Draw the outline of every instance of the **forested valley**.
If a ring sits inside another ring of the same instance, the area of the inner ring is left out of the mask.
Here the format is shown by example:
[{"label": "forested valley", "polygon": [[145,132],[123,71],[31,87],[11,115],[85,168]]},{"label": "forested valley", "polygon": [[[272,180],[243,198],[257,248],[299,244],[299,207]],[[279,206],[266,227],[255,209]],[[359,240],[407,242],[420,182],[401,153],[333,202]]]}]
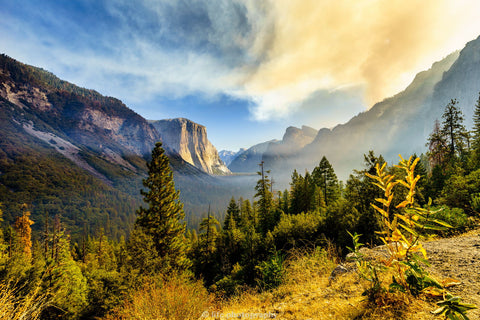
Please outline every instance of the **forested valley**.
[{"label": "forested valley", "polygon": [[[161,145],[157,144],[152,152],[142,194],[144,202],[137,210],[136,222],[128,237],[110,238],[101,227],[94,236],[85,230],[79,239],[72,239],[64,216],[44,210],[44,230],[32,236],[31,206],[18,204],[21,209],[13,223],[4,224],[0,232],[0,314],[10,319],[196,319],[221,302],[239,297],[244,292],[270,292],[289,280],[286,270],[305,258],[314,264],[323,259],[340,262],[351,252],[358,263],[360,272],[365,269],[372,283],[380,285],[374,266],[366,264],[359,253],[360,241],[370,247],[393,243],[406,243],[406,253],[399,250],[390,252],[392,259],[403,265],[394,277],[389,289],[416,296],[426,288],[435,287],[426,278],[414,254],[423,252],[419,240],[458,234],[478,226],[480,207],[480,99],[475,108],[473,131],[466,131],[463,116],[453,99],[439,117],[426,144],[427,153],[420,155],[403,155],[398,165],[386,164],[382,156],[368,150],[364,157],[364,167],[353,170],[346,182],[339,181],[332,165],[326,157],[319,157],[317,166],[310,172],[291,172],[290,188],[283,191],[273,190],[268,168],[260,163],[254,199],[246,199],[233,196],[221,222],[218,214],[209,210],[196,228],[185,228],[183,207],[178,198],[168,160]],[[373,285],[366,294],[370,302],[377,303],[383,291]],[[332,271],[333,265],[323,268]],[[410,282],[413,274],[417,282]]]}]

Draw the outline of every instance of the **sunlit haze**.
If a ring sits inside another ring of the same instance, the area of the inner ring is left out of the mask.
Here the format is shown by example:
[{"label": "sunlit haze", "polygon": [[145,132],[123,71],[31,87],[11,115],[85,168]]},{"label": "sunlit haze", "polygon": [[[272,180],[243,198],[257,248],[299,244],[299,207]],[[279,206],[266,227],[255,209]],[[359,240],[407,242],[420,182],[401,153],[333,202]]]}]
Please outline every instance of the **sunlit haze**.
[{"label": "sunlit haze", "polygon": [[247,0],[163,1],[141,0],[97,1],[82,0],[60,1],[32,1],[0,0],[0,51],[22,62],[47,69],[63,79],[120,99],[147,119],[186,117],[207,127],[209,138],[218,149],[234,150],[272,139],[281,139],[286,127],[308,125],[317,129],[343,123],[375,103],[404,89],[418,72],[429,68],[431,64],[463,46],[480,34],[480,2],[476,0],[390,0],[341,0],[267,1]]}]

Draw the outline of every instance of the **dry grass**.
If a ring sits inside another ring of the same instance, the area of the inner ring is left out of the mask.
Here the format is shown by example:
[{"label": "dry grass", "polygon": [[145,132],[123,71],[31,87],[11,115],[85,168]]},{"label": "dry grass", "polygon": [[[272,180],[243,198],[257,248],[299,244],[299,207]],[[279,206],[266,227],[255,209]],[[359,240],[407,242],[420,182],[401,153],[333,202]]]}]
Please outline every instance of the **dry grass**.
[{"label": "dry grass", "polygon": [[17,290],[10,284],[0,283],[0,319],[17,320],[23,319],[34,320],[39,319],[43,310],[47,305],[47,294],[40,294],[41,288],[38,286],[31,291],[25,296],[18,295]]},{"label": "dry grass", "polygon": [[105,319],[112,320],[124,320],[131,319],[154,320],[189,320],[198,319],[205,310],[207,310],[212,301],[210,296],[200,281],[192,281],[185,277],[175,276],[176,277],[162,279],[153,283],[147,283],[143,287],[132,294],[129,300],[111,314]]},{"label": "dry grass", "polygon": [[[381,299],[375,304],[369,303],[362,294],[368,286],[367,282],[361,279],[354,271],[340,276],[329,286],[328,277],[336,265],[334,257],[319,250],[312,253],[295,253],[288,259],[287,276],[286,282],[276,289],[262,293],[246,292],[224,303],[215,314],[210,313],[210,316],[203,319],[223,319],[232,318],[231,315],[249,314],[251,319],[253,314],[257,314],[256,319],[269,316],[279,319],[314,319],[325,320],[370,319],[374,320],[403,319],[428,320],[436,318],[429,312],[435,309],[435,303],[418,299],[414,299],[404,294],[383,294]],[[392,277],[388,273],[381,276],[385,278]]]}]

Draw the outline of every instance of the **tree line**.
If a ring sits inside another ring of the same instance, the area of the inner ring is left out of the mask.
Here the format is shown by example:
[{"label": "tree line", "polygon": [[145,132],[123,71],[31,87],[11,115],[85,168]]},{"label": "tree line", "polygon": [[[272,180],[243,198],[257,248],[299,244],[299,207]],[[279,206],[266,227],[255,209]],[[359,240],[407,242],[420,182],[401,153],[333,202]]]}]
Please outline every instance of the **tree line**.
[{"label": "tree line", "polygon": [[[45,211],[44,229],[40,237],[32,239],[30,208],[23,205],[22,212],[13,223],[0,230],[0,281],[16,287],[15,296],[26,296],[32,292],[38,292],[49,302],[42,306],[41,319],[55,319],[59,317],[70,319],[105,317],[110,313],[121,312],[136,293],[150,286],[160,286],[172,295],[165,287],[166,278],[182,279],[172,288],[194,289],[199,298],[208,296],[205,288],[219,296],[229,296],[248,286],[259,289],[269,289],[278,285],[283,281],[285,262],[292,250],[332,246],[336,247],[341,255],[352,241],[347,232],[362,234],[362,239],[371,244],[378,244],[374,231],[379,230],[380,218],[371,203],[383,195],[369,177],[375,174],[375,166],[385,162],[382,156],[370,151],[365,155],[363,168],[354,171],[344,183],[338,180],[333,167],[325,156],[311,172],[292,172],[289,190],[273,191],[269,169],[260,163],[254,199],[232,198],[220,223],[209,210],[197,229],[186,229],[184,210],[174,183],[168,159],[159,142],[153,150],[151,159],[148,163],[148,177],[143,181],[144,189],[141,193],[145,202],[137,211],[137,219],[128,238],[122,237],[118,240],[109,239],[101,228],[94,237],[85,231],[80,240],[72,241],[66,228],[67,223],[58,215],[52,217]],[[443,208],[438,218],[461,230],[468,227],[480,210],[480,99],[476,106],[473,132],[468,132],[463,125],[463,117],[454,99],[448,104],[442,116],[443,122],[437,121],[427,143],[429,150],[415,167],[415,174],[422,177],[416,186],[415,198],[419,206],[427,206],[431,197],[434,207]],[[401,180],[403,170],[390,165],[385,171]],[[391,202],[398,203],[406,196],[399,190]]]}]

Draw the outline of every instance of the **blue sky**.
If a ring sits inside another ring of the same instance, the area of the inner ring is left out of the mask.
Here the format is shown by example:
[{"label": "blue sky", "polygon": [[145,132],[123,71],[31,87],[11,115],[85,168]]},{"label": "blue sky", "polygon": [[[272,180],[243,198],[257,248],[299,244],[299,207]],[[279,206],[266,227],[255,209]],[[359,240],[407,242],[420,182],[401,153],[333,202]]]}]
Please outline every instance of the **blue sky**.
[{"label": "blue sky", "polygon": [[371,0],[366,1],[346,0],[259,1],[255,0],[177,0],[73,0],[63,1],[41,0],[0,0],[0,51],[20,61],[47,69],[63,79],[123,100],[129,107],[148,119],[185,117],[208,127],[209,139],[220,149],[235,150],[275,138],[280,140],[287,126],[308,125],[317,129],[345,122],[374,103],[403,89],[417,73],[480,34],[478,1],[416,0],[391,1]]}]

